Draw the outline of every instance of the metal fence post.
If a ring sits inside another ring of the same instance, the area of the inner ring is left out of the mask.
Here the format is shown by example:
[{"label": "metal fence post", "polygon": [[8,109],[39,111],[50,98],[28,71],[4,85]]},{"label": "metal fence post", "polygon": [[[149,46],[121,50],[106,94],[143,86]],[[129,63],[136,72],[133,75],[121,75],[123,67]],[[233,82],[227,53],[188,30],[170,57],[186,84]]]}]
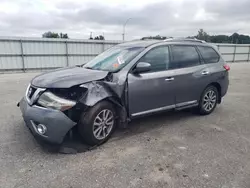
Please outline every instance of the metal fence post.
[{"label": "metal fence post", "polygon": [[234,48],[233,61],[234,63],[235,61],[236,49],[236,45],[235,44]]},{"label": "metal fence post", "polygon": [[248,57],[247,62],[249,62],[250,60],[250,47],[249,45]]},{"label": "metal fence post", "polygon": [[24,56],[23,47],[23,43],[21,39],[20,40],[20,45],[21,53],[22,65],[22,69],[24,73],[25,71],[25,67]]},{"label": "metal fence post", "polygon": [[102,52],[106,51],[105,50],[105,44],[103,40],[102,47]]},{"label": "metal fence post", "polygon": [[65,41],[66,55],[66,66],[69,66],[69,60],[68,49],[68,45],[67,41]]}]

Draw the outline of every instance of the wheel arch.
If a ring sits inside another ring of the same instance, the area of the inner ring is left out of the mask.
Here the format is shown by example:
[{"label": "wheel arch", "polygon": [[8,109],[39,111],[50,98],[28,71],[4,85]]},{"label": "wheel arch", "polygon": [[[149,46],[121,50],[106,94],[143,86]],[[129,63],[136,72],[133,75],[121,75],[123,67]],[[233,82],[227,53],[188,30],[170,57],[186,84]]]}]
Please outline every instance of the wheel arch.
[{"label": "wheel arch", "polygon": [[216,88],[218,91],[218,96],[219,94],[218,98],[218,102],[220,105],[221,101],[221,97],[222,99],[221,94],[221,85],[217,82],[213,82],[211,83],[204,88],[206,88],[210,86],[212,86],[216,87]]},{"label": "wheel arch", "polygon": [[83,96],[79,102],[88,107],[84,110],[88,110],[89,106],[90,108],[103,101],[107,101],[114,105],[117,114],[117,118],[120,120],[117,122],[122,122],[124,128],[127,124],[127,110],[123,100],[117,93],[106,84],[95,82],[93,83],[85,84],[84,86],[88,89],[87,93]]},{"label": "wheel arch", "polygon": [[117,119],[119,120],[118,123],[119,127],[126,127],[127,125],[127,120],[128,116],[126,107],[125,106],[120,98],[115,96],[110,96],[105,98],[98,102],[105,101],[107,101],[114,105],[117,115]]}]

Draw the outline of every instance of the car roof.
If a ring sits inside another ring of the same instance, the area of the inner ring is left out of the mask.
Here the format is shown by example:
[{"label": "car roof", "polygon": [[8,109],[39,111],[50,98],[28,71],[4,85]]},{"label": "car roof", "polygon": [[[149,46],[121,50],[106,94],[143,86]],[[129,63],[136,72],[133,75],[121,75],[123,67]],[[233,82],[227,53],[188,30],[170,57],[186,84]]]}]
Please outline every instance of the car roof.
[{"label": "car roof", "polygon": [[163,41],[157,40],[136,40],[134,41],[126,42],[119,44],[119,46],[128,47],[147,47],[154,44],[162,42]]},{"label": "car roof", "polygon": [[210,46],[209,43],[207,43],[204,41],[199,40],[195,39],[174,39],[170,40],[166,39],[168,40],[138,40],[134,41],[126,42],[119,44],[119,46],[126,47],[145,47],[145,48],[152,45],[157,44],[176,44],[193,45]]}]

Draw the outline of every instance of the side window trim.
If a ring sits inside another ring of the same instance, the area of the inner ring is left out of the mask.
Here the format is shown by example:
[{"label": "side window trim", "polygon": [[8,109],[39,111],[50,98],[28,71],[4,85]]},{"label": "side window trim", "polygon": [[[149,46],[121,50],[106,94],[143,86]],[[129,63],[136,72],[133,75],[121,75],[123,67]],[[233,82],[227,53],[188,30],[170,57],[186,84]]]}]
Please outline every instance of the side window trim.
[{"label": "side window trim", "polygon": [[195,46],[195,48],[198,54],[199,54],[200,64],[206,64],[204,59],[199,49],[198,50],[198,46]]},{"label": "side window trim", "polygon": [[[145,54],[142,55],[138,61],[137,59],[137,61],[131,68],[129,72],[131,73],[138,63],[141,62],[141,59],[152,50],[156,48],[165,47],[167,47],[168,51],[169,61],[170,64],[171,58],[171,53],[170,46],[168,43],[167,45],[165,44],[163,45],[158,45],[151,48],[146,51]],[[167,68],[167,66],[165,70],[155,71],[154,72],[160,72],[169,70]],[[152,73],[154,73],[152,72],[146,72],[144,73],[141,74]]]}]

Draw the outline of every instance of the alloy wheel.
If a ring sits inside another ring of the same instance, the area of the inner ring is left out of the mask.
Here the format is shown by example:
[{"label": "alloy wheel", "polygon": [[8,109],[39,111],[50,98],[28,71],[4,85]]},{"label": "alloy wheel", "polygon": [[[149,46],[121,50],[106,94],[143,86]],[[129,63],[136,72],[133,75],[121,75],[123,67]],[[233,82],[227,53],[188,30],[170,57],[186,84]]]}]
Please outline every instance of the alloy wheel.
[{"label": "alloy wheel", "polygon": [[205,94],[203,98],[203,107],[205,111],[209,112],[213,109],[216,104],[217,100],[217,96],[215,92],[215,91],[212,90],[208,90]]},{"label": "alloy wheel", "polygon": [[93,135],[94,135],[96,139],[101,140],[105,139],[111,132],[113,128],[114,124],[114,116],[112,111],[108,109],[104,109],[98,114],[94,120],[93,127]]}]

